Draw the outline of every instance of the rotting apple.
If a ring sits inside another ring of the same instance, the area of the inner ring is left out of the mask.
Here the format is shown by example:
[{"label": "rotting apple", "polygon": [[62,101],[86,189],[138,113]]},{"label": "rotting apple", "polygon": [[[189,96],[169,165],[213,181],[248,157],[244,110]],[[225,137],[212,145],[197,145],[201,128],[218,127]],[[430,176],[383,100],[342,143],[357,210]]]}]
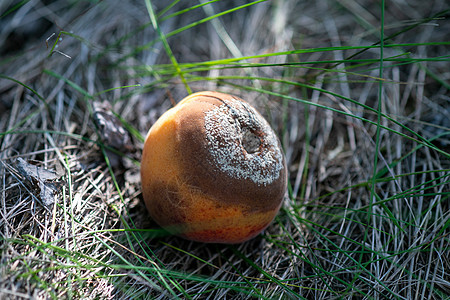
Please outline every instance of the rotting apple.
[{"label": "rotting apple", "polygon": [[143,197],[150,216],[161,226],[170,232],[190,240],[214,243],[238,243],[246,241],[256,236],[269,225],[279,211],[285,194],[287,182],[287,171],[285,159],[279,140],[267,121],[251,106],[245,101],[237,97],[223,93],[206,91],[190,95],[162,115],[148,132],[144,146],[141,164],[141,176]]}]

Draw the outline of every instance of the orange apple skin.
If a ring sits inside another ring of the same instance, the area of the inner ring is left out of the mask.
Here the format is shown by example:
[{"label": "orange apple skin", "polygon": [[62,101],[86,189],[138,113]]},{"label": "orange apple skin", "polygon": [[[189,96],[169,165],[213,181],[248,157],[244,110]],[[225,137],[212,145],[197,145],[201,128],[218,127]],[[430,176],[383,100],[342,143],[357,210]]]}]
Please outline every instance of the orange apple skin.
[{"label": "orange apple skin", "polygon": [[202,92],[191,95],[161,116],[149,131],[145,141],[141,164],[141,177],[143,197],[148,211],[153,220],[168,231],[172,233],[190,240],[211,243],[226,243],[231,244],[244,242],[256,236],[270,224],[280,209],[286,187],[286,167],[283,155],[279,179],[272,185],[258,185],[247,179],[230,179],[218,168],[213,166],[206,150],[208,146],[204,141],[205,129],[203,124],[205,112],[221,105],[215,97],[224,97],[229,95],[213,92]]}]

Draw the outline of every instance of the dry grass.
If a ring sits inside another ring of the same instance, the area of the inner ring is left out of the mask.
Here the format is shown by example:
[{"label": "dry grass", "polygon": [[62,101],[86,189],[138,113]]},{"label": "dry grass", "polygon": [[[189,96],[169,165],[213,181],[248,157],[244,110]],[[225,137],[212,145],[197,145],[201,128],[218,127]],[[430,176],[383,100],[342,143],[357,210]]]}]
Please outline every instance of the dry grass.
[{"label": "dry grass", "polygon": [[[221,1],[165,19],[170,14],[203,2],[181,1],[157,19],[174,56],[169,57],[150,21],[145,1],[32,1],[6,14],[16,1],[0,2],[0,240],[0,298],[90,298],[204,298],[208,299],[287,298],[329,299],[334,298],[443,299],[450,294],[449,228],[450,162],[450,111],[449,6],[443,1],[388,1],[383,13],[379,2],[346,0],[332,1],[265,1],[201,23],[174,36],[169,33],[207,17],[243,5],[248,1]],[[261,236],[241,245],[205,245],[166,235],[149,218],[142,203],[138,171],[143,136],[160,115],[187,94],[187,90],[225,90],[250,101],[265,114],[283,142],[289,167],[290,183],[284,206],[274,223]],[[106,101],[130,131],[131,142],[125,145],[106,139],[101,127],[95,125],[93,108]],[[45,205],[40,189],[19,170],[18,159],[57,172],[56,205]],[[380,73],[380,47],[364,48],[379,43],[383,17],[384,29],[383,66]],[[151,1],[157,14],[163,11],[169,1]],[[271,53],[302,49],[313,50],[277,55]],[[176,62],[185,73],[177,75]]]}]

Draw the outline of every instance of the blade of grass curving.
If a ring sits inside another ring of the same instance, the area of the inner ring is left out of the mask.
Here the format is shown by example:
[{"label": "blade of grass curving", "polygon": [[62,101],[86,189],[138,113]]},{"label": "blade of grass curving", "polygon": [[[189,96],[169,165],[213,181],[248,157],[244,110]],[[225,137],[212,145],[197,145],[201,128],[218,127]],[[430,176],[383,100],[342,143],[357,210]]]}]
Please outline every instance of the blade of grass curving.
[{"label": "blade of grass curving", "polygon": [[[136,48],[130,53],[129,53],[117,60],[116,64],[119,64],[124,61],[131,57],[135,57],[138,53],[143,51],[151,47],[157,43],[162,41],[162,36],[165,38],[166,39],[171,37],[184,31],[197,26],[210,20],[230,13],[262,2],[269,1],[267,0],[258,0],[239,6],[235,7],[231,9],[220,12],[212,16],[204,18],[200,20],[187,25],[177,29],[168,33],[159,37],[159,38],[152,41],[146,44]],[[147,0],[145,1],[151,1]]]},{"label": "blade of grass curving", "polygon": [[[60,31],[55,41],[52,46],[48,55],[47,58],[51,57],[54,53],[59,53],[68,58],[72,58],[68,55],[63,53],[58,50],[55,50],[57,47],[58,42],[61,41],[63,35],[69,36],[76,39],[84,44],[90,48],[93,49],[97,48],[97,47],[84,38],[80,36],[70,32],[64,31]],[[48,47],[48,41],[46,41],[47,45],[47,49]]]},{"label": "blade of grass curving", "polygon": [[144,142],[145,140],[144,136],[133,126],[128,122],[121,116],[117,113],[113,111],[112,110],[113,115],[115,115],[120,121],[127,131],[129,132],[136,138],[141,142]]},{"label": "blade of grass curving", "polygon": [[43,96],[42,96],[35,90],[34,89],[18,80],[3,74],[0,74],[0,78],[6,79],[14,82],[22,86],[30,91],[41,100],[41,101],[45,106],[48,112],[49,111],[50,111],[48,104]]},{"label": "blade of grass curving", "polygon": [[1,15],[0,14],[0,19],[5,17],[13,12],[17,10],[21,7],[28,3],[31,0],[23,0],[17,3],[16,4],[6,11]]},{"label": "blade of grass curving", "polygon": [[228,247],[233,251],[233,253],[242,259],[268,279],[276,284],[286,291],[286,292],[292,296],[297,297],[297,299],[306,299],[288,287],[286,284],[279,280],[274,277],[268,273],[266,271],[251,260],[245,255],[233,246]]},{"label": "blade of grass curving", "polygon": [[[63,81],[75,90],[81,94],[86,98],[89,99],[93,99],[93,96],[80,86],[74,82],[51,70],[45,69],[44,68],[43,73],[46,74],[50,75],[52,76]],[[92,111],[89,112],[92,113]]]},{"label": "blade of grass curving", "polygon": [[222,1],[220,0],[211,0],[204,3],[197,4],[185,9],[178,11],[164,17],[161,16],[166,13],[173,5],[170,5],[168,6],[159,13],[158,14],[157,16],[159,20],[157,21],[161,22],[174,17],[179,16],[185,13],[189,12],[193,10],[215,2]]},{"label": "blade of grass curving", "polygon": [[[173,0],[172,3],[171,3],[168,5],[158,13],[156,17],[158,18],[156,19],[161,19],[159,18],[163,15],[178,3],[181,1],[179,0]],[[161,22],[161,20],[158,21]]]},{"label": "blade of grass curving", "polygon": [[220,267],[217,266],[187,251],[175,246],[165,242],[161,241],[160,242],[160,243],[166,246],[182,253],[192,257],[196,260],[197,260],[203,263],[216,269],[220,270]]},{"label": "blade of grass curving", "polygon": [[227,257],[225,257],[225,258],[227,262],[238,275],[243,279],[246,284],[250,289],[250,293],[254,298],[255,296],[259,299],[266,299],[268,300],[272,298],[265,297],[257,287],[241,272],[238,267],[235,266],[231,260]]},{"label": "blade of grass curving", "polygon": [[[193,258],[201,262],[206,265],[213,267],[214,269],[221,270],[221,268],[187,251],[180,248],[164,242],[160,241],[160,243],[175,250],[180,252]],[[230,288],[237,291],[242,292],[246,294],[251,294],[246,290],[249,289],[259,294],[260,294],[258,290],[254,288],[250,281],[244,276],[240,273],[238,272],[240,276],[247,284],[247,285],[244,290],[240,289],[236,289],[238,288],[232,284],[230,284]],[[261,295],[261,296],[264,300],[266,298]]]},{"label": "blade of grass curving", "polygon": [[[430,70],[429,68],[425,67],[421,64],[419,64],[419,66],[421,69],[425,69],[427,75],[428,75],[435,80],[444,87],[448,90],[450,90],[450,83],[449,83]],[[447,59],[446,61],[448,61]]]},{"label": "blade of grass curving", "polygon": [[[388,208],[384,202],[379,204],[381,205],[380,206],[387,215],[388,216],[387,218],[394,223],[394,224],[399,230],[405,234],[408,232],[401,226],[401,225],[390,209]],[[380,202],[382,199],[378,196],[380,195],[375,194],[375,196],[377,200],[378,201],[374,203]]]},{"label": "blade of grass curving", "polygon": [[166,37],[162,32],[159,26],[156,15],[155,15],[151,1],[152,0],[145,0],[146,5],[148,13],[150,17],[153,27],[157,32],[159,37],[162,42],[167,55],[168,55],[173,65],[177,72],[177,74],[180,78],[184,85],[189,95],[193,92],[192,91],[189,86],[184,77],[184,75],[180,68],[176,59],[174,56],[172,51],[167,41]]},{"label": "blade of grass curving", "polygon": [[0,137],[2,137],[10,134],[14,134],[21,133],[21,131],[16,131],[16,129],[24,124],[29,120],[34,117],[41,112],[41,109],[39,108],[32,112],[15,125],[4,132],[0,132]]},{"label": "blade of grass curving", "polygon": [[135,85],[130,85],[115,87],[104,90],[94,94],[93,97],[96,97],[105,93],[116,90],[121,89],[129,88],[134,87],[139,87],[142,85],[140,84],[133,84]]}]

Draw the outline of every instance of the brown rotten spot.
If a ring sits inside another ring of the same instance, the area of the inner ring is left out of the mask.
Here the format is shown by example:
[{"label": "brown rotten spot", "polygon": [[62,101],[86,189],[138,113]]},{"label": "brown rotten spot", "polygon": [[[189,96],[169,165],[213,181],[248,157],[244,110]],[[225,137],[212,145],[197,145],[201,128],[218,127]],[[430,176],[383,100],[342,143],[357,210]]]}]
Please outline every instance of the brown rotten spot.
[{"label": "brown rotten spot", "polygon": [[243,100],[230,95],[216,92],[199,92],[186,97],[177,105],[163,114],[150,130],[145,141],[141,166],[141,173],[143,196],[150,215],[158,224],[173,233],[194,241],[225,243],[239,243],[252,238],[268,226],[277,213],[282,203],[287,183],[286,163],[277,137],[267,122],[256,110]]}]

